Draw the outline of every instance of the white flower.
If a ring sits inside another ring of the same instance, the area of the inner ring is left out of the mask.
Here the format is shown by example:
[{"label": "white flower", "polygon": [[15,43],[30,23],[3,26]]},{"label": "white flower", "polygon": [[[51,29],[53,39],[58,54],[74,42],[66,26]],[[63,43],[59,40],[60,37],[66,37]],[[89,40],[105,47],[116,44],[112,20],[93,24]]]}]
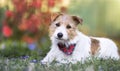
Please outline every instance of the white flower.
[{"label": "white flower", "polygon": [[2,43],[0,47],[1,49],[5,49],[6,45],[5,47],[5,43]]}]

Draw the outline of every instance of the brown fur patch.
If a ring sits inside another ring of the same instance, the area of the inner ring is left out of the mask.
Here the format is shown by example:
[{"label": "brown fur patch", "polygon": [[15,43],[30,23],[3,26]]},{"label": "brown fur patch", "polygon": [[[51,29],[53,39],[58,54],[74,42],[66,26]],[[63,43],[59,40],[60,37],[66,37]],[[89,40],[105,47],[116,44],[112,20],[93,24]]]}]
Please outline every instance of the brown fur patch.
[{"label": "brown fur patch", "polygon": [[92,55],[95,55],[96,51],[98,51],[98,49],[100,45],[99,46],[99,41],[96,39],[91,38],[91,51]]},{"label": "brown fur patch", "polygon": [[76,16],[72,16],[73,20],[77,23],[75,24],[80,24],[78,23],[82,24],[83,20],[80,18]]}]

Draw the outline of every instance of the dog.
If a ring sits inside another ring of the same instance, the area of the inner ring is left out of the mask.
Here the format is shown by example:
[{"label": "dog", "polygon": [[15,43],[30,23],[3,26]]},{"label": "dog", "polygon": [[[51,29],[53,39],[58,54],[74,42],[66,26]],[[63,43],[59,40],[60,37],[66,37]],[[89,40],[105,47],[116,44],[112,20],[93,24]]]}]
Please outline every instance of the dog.
[{"label": "dog", "polygon": [[71,16],[67,14],[63,13],[57,13],[51,16],[52,23],[50,24],[49,31],[49,35],[52,42],[51,42],[52,44],[50,48],[51,48],[47,55],[41,62],[43,64],[51,63],[51,62],[55,60],[56,61],[59,63],[72,63],[74,64],[78,62],[83,62],[88,59],[92,57],[100,58],[105,59],[111,58],[114,59],[119,59],[118,47],[116,45],[113,41],[107,38],[95,37],[91,37],[87,36],[78,30],[77,26],[80,24],[82,25],[83,20],[80,18],[76,16]]}]

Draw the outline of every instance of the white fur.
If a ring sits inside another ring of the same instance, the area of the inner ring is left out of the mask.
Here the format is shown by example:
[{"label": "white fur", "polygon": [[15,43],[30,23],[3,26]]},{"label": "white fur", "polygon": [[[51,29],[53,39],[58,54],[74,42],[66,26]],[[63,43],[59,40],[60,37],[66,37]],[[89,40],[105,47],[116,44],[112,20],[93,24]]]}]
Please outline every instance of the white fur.
[{"label": "white fur", "polygon": [[[61,39],[66,39],[67,41],[68,37],[67,33],[66,31],[65,33],[66,29],[64,25],[59,26],[61,27],[56,28],[55,32],[54,33],[52,38],[57,38],[57,34],[60,33],[64,34],[63,35],[63,38]],[[51,40],[52,40],[52,39],[51,38]]]},{"label": "white fur", "polygon": [[[42,63],[43,64],[50,63],[54,60],[60,63],[70,63],[68,62],[74,63],[79,62],[77,61],[83,62],[88,58],[92,57],[93,55],[91,53],[91,39],[89,38],[93,38],[96,39],[100,41],[100,45],[99,49],[101,49],[93,56],[100,58],[106,59],[108,58],[119,59],[118,49],[114,42],[112,40],[105,38],[89,37],[85,35],[77,30],[76,29],[77,36],[73,38],[75,39],[68,41],[61,41],[57,39],[56,40],[57,36],[56,37],[57,33],[62,32],[64,34],[63,38],[66,39],[68,39],[68,35],[65,30],[66,30],[64,26],[60,26],[62,27],[57,28],[55,32],[51,38],[52,42],[51,49],[45,58],[41,61]],[[60,50],[59,49],[57,45],[58,42],[61,42],[69,44],[74,43],[76,43],[76,46],[72,54],[71,55],[67,55],[65,54]]]}]

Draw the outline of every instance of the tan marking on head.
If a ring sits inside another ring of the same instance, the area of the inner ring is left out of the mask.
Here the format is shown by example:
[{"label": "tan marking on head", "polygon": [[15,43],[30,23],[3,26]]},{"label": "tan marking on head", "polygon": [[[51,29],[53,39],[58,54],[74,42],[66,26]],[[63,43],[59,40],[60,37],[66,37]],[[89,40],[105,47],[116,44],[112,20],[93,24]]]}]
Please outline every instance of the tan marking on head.
[{"label": "tan marking on head", "polygon": [[50,25],[49,30],[49,37],[53,36],[52,35],[55,31],[56,27],[54,25]]},{"label": "tan marking on head", "polygon": [[69,36],[69,39],[73,39],[77,34],[75,28],[76,30],[76,28],[72,26],[72,28],[71,29],[67,29],[67,32]]},{"label": "tan marking on head", "polygon": [[[82,23],[82,20],[79,20],[81,19],[75,16],[71,16],[66,14],[61,13],[63,14],[57,15],[58,16],[54,17],[54,20],[53,20],[51,25],[50,26],[49,31],[50,29],[49,33],[51,37],[52,35],[55,31],[56,28],[58,28],[54,25],[57,23],[61,24],[59,25],[61,26],[65,26],[66,27],[66,31],[68,34],[69,39],[73,39],[77,34],[76,31],[78,23]],[[68,29],[67,27],[68,25]],[[69,29],[69,27],[70,27],[70,28]]]},{"label": "tan marking on head", "polygon": [[92,55],[95,55],[96,51],[97,52],[100,45],[99,46],[99,41],[96,39],[91,38],[91,51]]}]

